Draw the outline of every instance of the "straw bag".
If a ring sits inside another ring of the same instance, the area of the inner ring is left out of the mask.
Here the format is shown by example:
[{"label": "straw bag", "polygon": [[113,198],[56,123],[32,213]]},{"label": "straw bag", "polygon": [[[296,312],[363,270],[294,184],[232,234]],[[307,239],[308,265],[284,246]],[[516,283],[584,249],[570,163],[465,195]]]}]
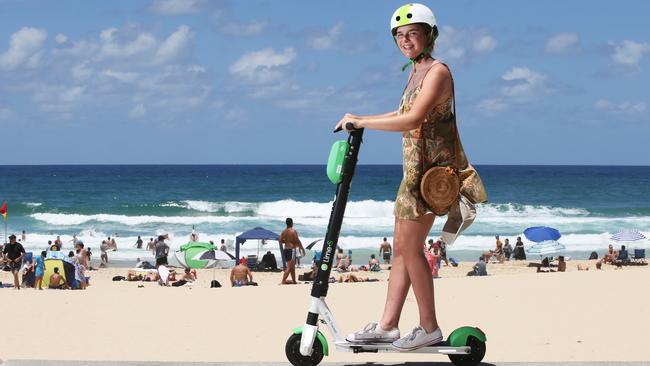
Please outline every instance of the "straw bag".
[{"label": "straw bag", "polygon": [[[454,155],[452,166],[434,166],[427,170],[422,176],[420,184],[420,192],[422,197],[433,213],[439,216],[447,214],[452,206],[459,197],[461,186],[459,159],[460,152],[459,145],[459,136],[456,124],[455,95],[453,77],[452,78],[452,90],[453,112],[449,120],[441,123],[451,123],[454,135]],[[424,155],[426,151],[426,140],[422,133],[421,162],[424,169]]]}]

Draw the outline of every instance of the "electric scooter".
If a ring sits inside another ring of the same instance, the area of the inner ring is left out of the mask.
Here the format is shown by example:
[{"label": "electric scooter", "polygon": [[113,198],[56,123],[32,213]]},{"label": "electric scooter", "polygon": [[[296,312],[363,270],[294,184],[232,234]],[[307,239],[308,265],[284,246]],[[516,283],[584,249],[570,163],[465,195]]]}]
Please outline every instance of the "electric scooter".
[{"label": "electric scooter", "polygon": [[[349,123],[345,126],[351,131],[347,140],[336,141],[331,149],[327,167],[327,175],[331,182],[338,185],[321,254],[321,260],[317,263],[318,271],[313,283],[311,293],[311,303],[304,326],[295,328],[286,343],[285,352],[290,364],[298,366],[314,366],[319,364],[324,356],[329,354],[329,347],[326,338],[318,329],[318,320],[327,326],[330,334],[334,339],[336,350],[357,353],[400,352],[389,343],[354,343],[346,341],[325,301],[329,285],[329,280],[343,218],[363,136],[363,129],[353,129],[353,125]],[[445,341],[411,351],[413,353],[434,353],[448,355],[452,363],[459,366],[473,366],[480,363],[486,352],[486,335],[477,327],[466,326],[455,329]]]}]

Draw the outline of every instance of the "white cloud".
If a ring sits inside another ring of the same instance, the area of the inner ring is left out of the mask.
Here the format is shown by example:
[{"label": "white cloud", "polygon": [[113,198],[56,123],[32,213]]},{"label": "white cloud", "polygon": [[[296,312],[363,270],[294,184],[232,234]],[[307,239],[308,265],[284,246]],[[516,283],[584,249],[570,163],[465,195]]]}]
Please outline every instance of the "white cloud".
[{"label": "white cloud", "polygon": [[83,81],[89,78],[90,78],[93,73],[92,69],[88,67],[86,63],[82,63],[77,65],[76,65],[71,68],[71,73],[74,79],[78,81]]},{"label": "white cloud", "polygon": [[650,52],[650,43],[640,43],[628,40],[624,40],[623,42],[617,44],[610,41],[610,45],[613,49],[612,60],[615,65],[627,67],[638,67],[639,64],[642,58],[645,54]]},{"label": "white cloud", "polygon": [[488,98],[490,99],[485,99],[479,102],[477,106],[478,109],[483,112],[489,114],[497,113],[506,110],[508,106],[503,99],[497,98]]},{"label": "white cloud", "polygon": [[188,47],[192,36],[189,26],[182,25],[161,44],[156,53],[156,61],[160,63],[165,63],[169,61],[177,59]]},{"label": "white cloud", "polygon": [[113,78],[122,82],[126,82],[127,83],[132,82],[136,80],[138,76],[138,73],[132,72],[124,72],[114,71],[109,69],[102,71],[102,74],[111,78]]},{"label": "white cloud", "polygon": [[40,111],[46,111],[50,119],[63,118],[80,120],[100,110],[109,109],[123,113],[123,117],[137,117],[143,112],[159,121],[192,119],[191,112],[206,105],[211,98],[213,83],[205,67],[199,64],[186,62],[192,59],[192,33],[189,27],[182,25],[168,34],[161,35],[152,31],[145,31],[132,24],[122,27],[109,27],[79,39],[67,36],[64,43],[51,42],[50,49],[42,48],[38,52],[48,55],[48,68],[29,72],[18,69],[13,73],[20,83],[13,86],[21,92],[27,94]]},{"label": "white cloud", "polygon": [[142,103],[135,105],[130,111],[129,114],[130,117],[135,119],[137,118],[141,118],[145,116],[147,111],[145,107]]},{"label": "white cloud", "polygon": [[489,52],[495,49],[497,45],[497,42],[495,38],[490,35],[483,35],[478,38],[474,43],[474,50],[478,52]]},{"label": "white cloud", "polygon": [[296,51],[290,47],[285,49],[281,52],[277,52],[271,48],[264,49],[245,54],[230,66],[229,70],[231,74],[246,81],[257,84],[262,84],[271,83],[282,78],[284,74],[281,68],[290,64],[297,56]]},{"label": "white cloud", "polygon": [[102,31],[100,37],[103,42],[100,51],[101,55],[105,57],[120,58],[127,58],[146,54],[152,52],[156,47],[158,42],[152,34],[148,33],[140,33],[133,40],[125,42],[116,42],[116,38],[115,35],[117,31],[115,28],[110,28]]},{"label": "white cloud", "polygon": [[259,34],[265,30],[268,26],[268,21],[253,21],[249,23],[243,23],[233,22],[224,24],[219,27],[219,30],[223,33],[227,35],[236,36],[251,36]]},{"label": "white cloud", "polygon": [[307,45],[311,48],[317,50],[329,50],[334,48],[340,37],[344,26],[344,22],[338,22],[324,34],[319,35],[310,37],[307,38]]},{"label": "white cloud", "polygon": [[39,65],[40,61],[42,46],[47,37],[47,32],[41,29],[29,27],[24,27],[11,35],[9,49],[4,53],[0,54],[0,69],[11,70],[21,67],[33,68]]},{"label": "white cloud", "polygon": [[485,114],[496,114],[508,109],[512,104],[524,104],[534,101],[551,92],[551,90],[547,85],[547,76],[539,72],[537,72],[525,67],[514,67],[503,74],[501,78],[506,85],[502,86],[496,95],[482,100],[477,103],[476,108],[481,112]]},{"label": "white cloud", "polygon": [[181,15],[197,13],[204,9],[208,1],[202,0],[154,0],[148,9],[153,13],[161,15]]},{"label": "white cloud", "polygon": [[546,53],[557,54],[563,54],[568,53],[575,52],[579,51],[578,45],[579,41],[579,36],[575,33],[566,32],[564,33],[559,33],[547,39],[545,49]]},{"label": "white cloud", "polygon": [[83,93],[85,88],[80,86],[75,86],[70,88],[63,90],[59,96],[60,101],[66,103],[73,103],[79,100],[83,95]]},{"label": "white cloud", "polygon": [[440,35],[436,41],[435,50],[442,58],[451,62],[462,63],[473,57],[489,53],[496,49],[498,42],[496,38],[491,35],[488,29],[484,28],[470,28],[443,26],[440,31]]},{"label": "white cloud", "polygon": [[546,84],[547,77],[543,74],[531,70],[527,68],[519,67],[514,67],[509,71],[502,75],[502,79],[510,83],[510,85],[505,86],[501,89],[504,96],[519,100],[526,101],[534,99],[542,94],[546,91]]},{"label": "white cloud", "polygon": [[604,99],[599,99],[601,100],[596,101],[594,105],[596,109],[612,113],[624,114],[631,115],[643,113],[647,109],[647,104],[644,102],[633,103],[628,101],[616,104]]},{"label": "white cloud", "polygon": [[68,38],[63,34],[60,33],[55,36],[55,38],[56,42],[60,44],[64,43],[66,42]]}]

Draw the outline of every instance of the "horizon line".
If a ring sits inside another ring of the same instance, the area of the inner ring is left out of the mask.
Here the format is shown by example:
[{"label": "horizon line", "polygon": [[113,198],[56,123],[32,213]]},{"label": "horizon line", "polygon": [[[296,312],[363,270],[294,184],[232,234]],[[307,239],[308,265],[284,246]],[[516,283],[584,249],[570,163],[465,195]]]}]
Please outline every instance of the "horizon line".
[{"label": "horizon line", "polygon": [[[227,164],[207,163],[132,163],[110,163],[58,164],[0,164],[0,167],[35,167],[39,166],[43,167],[50,166],[325,166],[328,164],[319,164],[313,163],[297,164],[275,163],[265,164],[243,163],[238,164],[234,163]],[[474,166],[510,166],[521,167],[525,166],[532,167],[641,167],[643,168],[650,167],[650,165],[624,164],[607,165],[605,164],[495,164],[491,163],[489,164],[471,164]],[[400,166],[403,164],[373,163],[367,163],[363,164],[357,164],[357,166]]]}]

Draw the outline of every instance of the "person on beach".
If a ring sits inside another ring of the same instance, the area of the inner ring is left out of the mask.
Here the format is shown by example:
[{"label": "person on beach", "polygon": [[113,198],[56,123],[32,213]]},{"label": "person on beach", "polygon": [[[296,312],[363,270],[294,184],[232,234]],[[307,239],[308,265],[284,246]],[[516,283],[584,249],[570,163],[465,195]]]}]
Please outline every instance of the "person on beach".
[{"label": "person on beach", "polygon": [[[391,30],[395,42],[402,54],[408,58],[413,66],[403,93],[398,110],[379,115],[367,116],[345,114],[334,128],[347,130],[350,122],[355,129],[362,128],[403,133],[403,178],[396,197],[394,211],[395,217],[392,268],[389,276],[387,298],[381,320],[369,323],[361,330],[346,336],[349,342],[389,342],[396,349],[404,351],[413,350],[442,341],[443,335],[436,317],[433,280],[422,247],[433,224],[435,216],[420,193],[420,181],[427,169],[433,166],[450,166],[457,162],[461,169],[468,168],[469,164],[457,138],[456,130],[452,122],[454,117],[453,102],[453,81],[448,67],[431,56],[438,30],[433,12],[426,6],[419,4],[408,4],[399,8],[391,17]],[[403,306],[410,286],[413,287],[419,312],[419,324],[406,337],[400,338],[399,322]],[[483,193],[483,188],[475,185],[473,194]]]},{"label": "person on beach", "polygon": [[59,273],[59,268],[55,267],[53,270],[54,273],[50,276],[49,281],[49,289],[69,289],[69,287],[65,280]]},{"label": "person on beach", "polygon": [[22,230],[21,237],[22,242],[26,242],[27,237],[26,232],[25,230]]},{"label": "person on beach", "polygon": [[526,256],[524,248],[524,244],[521,238],[522,237],[517,237],[517,238],[513,252],[513,258],[516,260],[526,260]]},{"label": "person on beach", "polygon": [[114,238],[108,237],[108,242],[111,250],[117,251],[117,244],[115,238],[117,234],[113,237]]},{"label": "person on beach", "polygon": [[479,261],[474,265],[472,270],[466,274],[468,275],[466,276],[487,276],[487,261],[483,255],[479,257]]},{"label": "person on beach", "polygon": [[565,257],[563,256],[559,256],[558,259],[558,272],[566,272],[566,264]]},{"label": "person on beach", "polygon": [[138,236],[136,241],[134,245],[134,247],[138,249],[142,249],[143,243],[143,239],[142,241],[141,236]]},{"label": "person on beach", "polygon": [[227,251],[227,247],[225,243],[225,240],[223,239],[221,239],[221,242],[219,250],[225,252]]},{"label": "person on beach", "polygon": [[9,236],[9,243],[5,244],[3,248],[3,255],[4,259],[12,274],[14,279],[14,288],[20,291],[20,287],[18,275],[22,263],[22,259],[26,252],[22,244],[16,241],[16,236],[13,234]]},{"label": "person on beach", "polygon": [[287,218],[285,221],[286,225],[286,229],[282,231],[279,241],[281,245],[284,245],[283,250],[283,255],[287,263],[287,268],[286,268],[282,278],[281,284],[289,284],[287,277],[291,276],[291,284],[297,284],[295,270],[296,259],[294,256],[294,249],[299,249],[303,256],[305,255],[305,251],[296,231],[293,227],[293,222],[292,218]]},{"label": "person on beach", "polygon": [[432,277],[435,278],[439,278],[438,273],[441,261],[440,260],[440,253],[439,255],[440,246],[435,244],[427,248],[425,244],[424,249],[424,253],[430,268]]},{"label": "person on beach", "polygon": [[375,254],[371,254],[368,264],[368,270],[371,271],[381,271],[380,264],[379,266],[379,261],[376,259]]},{"label": "person on beach", "polygon": [[152,236],[147,244],[146,250],[151,251],[155,256],[155,242],[153,238]]},{"label": "person on beach", "polygon": [[75,279],[73,289],[85,289],[86,285],[85,281],[84,268],[80,261],[80,257],[75,255],[74,251],[70,251],[68,255],[68,260],[75,268]]},{"label": "person on beach", "polygon": [[83,242],[79,240],[75,245],[75,248],[78,260],[80,265],[84,266],[84,270],[89,268],[89,262],[88,251],[86,250]]},{"label": "person on beach", "polygon": [[99,267],[102,268],[106,268],[108,265],[108,255],[107,253],[110,248],[110,247],[109,243],[105,240],[104,239],[101,243],[100,248],[100,258],[101,262]]},{"label": "person on beach", "polygon": [[492,256],[493,258],[493,256],[497,259],[499,263],[503,263],[505,259],[504,253],[503,250],[503,243],[499,240],[499,236],[497,234],[496,239],[496,246],[494,250],[490,250],[487,252],[483,253],[483,257],[484,257],[486,261],[489,261]]},{"label": "person on beach", "polygon": [[43,290],[42,285],[44,274],[45,267],[44,263],[47,253],[46,251],[42,251],[40,255],[41,256],[36,257],[34,264],[35,272],[35,282],[34,289]]},{"label": "person on beach", "polygon": [[165,242],[165,236],[163,235],[158,236],[158,240],[155,245],[156,268],[162,265],[168,266],[168,261],[167,259],[169,251],[169,246]]},{"label": "person on beach", "polygon": [[392,248],[386,237],[385,238],[384,236],[383,241],[380,245],[379,256],[383,258],[384,262],[384,264],[390,264],[391,257],[392,253]]},{"label": "person on beach", "polygon": [[58,246],[57,247],[57,251],[60,251],[62,248],[63,243],[60,237],[61,236],[57,236],[55,242],[54,240],[54,245]]},{"label": "person on beach", "polygon": [[505,260],[509,261],[513,250],[508,238],[506,238],[504,244],[503,248],[503,252],[505,257]]},{"label": "person on beach", "polygon": [[253,283],[253,279],[252,274],[249,268],[248,268],[246,259],[242,258],[237,266],[233,267],[231,271],[230,277],[231,287],[237,287],[246,286]]}]

